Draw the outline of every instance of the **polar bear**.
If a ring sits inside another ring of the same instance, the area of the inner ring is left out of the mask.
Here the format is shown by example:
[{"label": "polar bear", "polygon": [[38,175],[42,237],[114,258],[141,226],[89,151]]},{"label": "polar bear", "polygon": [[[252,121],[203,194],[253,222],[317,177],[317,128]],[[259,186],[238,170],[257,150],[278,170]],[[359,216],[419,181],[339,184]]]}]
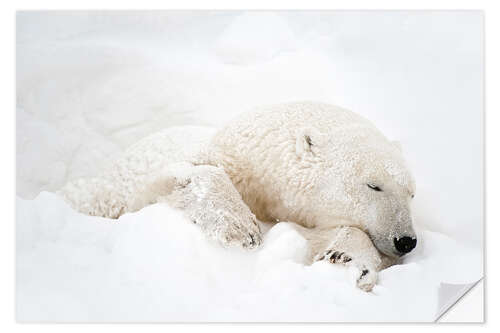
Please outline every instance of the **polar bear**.
[{"label": "polar bear", "polygon": [[313,102],[297,102],[261,107],[240,116],[218,131],[194,127],[173,128],[151,135],[131,147],[105,172],[96,178],[79,180],[68,184],[58,192],[76,209],[87,214],[114,218],[156,202],[165,202],[180,209],[210,237],[227,246],[236,245],[253,249],[263,241],[258,221],[273,222],[288,221],[308,240],[310,247],[310,262],[325,260],[332,263],[353,266],[359,270],[357,287],[369,292],[376,283],[378,271],[396,262],[417,245],[410,212],[410,203],[415,193],[415,183],[402,155],[399,145],[386,139],[368,120],[350,111],[328,104]]}]

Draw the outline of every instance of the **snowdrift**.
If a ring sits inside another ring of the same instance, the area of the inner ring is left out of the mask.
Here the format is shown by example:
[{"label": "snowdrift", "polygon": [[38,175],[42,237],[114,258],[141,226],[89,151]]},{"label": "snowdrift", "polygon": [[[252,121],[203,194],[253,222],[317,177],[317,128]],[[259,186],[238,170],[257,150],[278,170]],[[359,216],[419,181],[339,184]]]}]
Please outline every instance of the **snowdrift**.
[{"label": "snowdrift", "polygon": [[124,215],[117,220],[86,216],[73,211],[62,199],[51,193],[43,192],[33,200],[17,199],[17,320],[22,321],[76,321],[81,322],[120,321],[277,321],[292,322],[315,321],[433,321],[438,310],[438,294],[440,283],[468,283],[479,279],[481,252],[462,246],[445,235],[426,231],[419,235],[419,247],[405,259],[404,264],[391,267],[379,273],[379,283],[370,294],[355,287],[355,272],[343,267],[322,262],[307,266],[303,264],[307,248],[305,239],[285,223],[276,224],[266,232],[263,247],[253,251],[226,249],[208,241],[197,227],[185,219],[180,212],[159,204],[147,207],[136,213]]},{"label": "snowdrift", "polygon": [[[17,316],[20,321],[273,321],[340,321],[433,320],[438,306],[439,283],[469,283],[482,277],[483,166],[481,113],[483,93],[481,13],[453,12],[124,12],[21,12],[17,14],[16,55],[17,110],[16,114],[17,240]],[[381,272],[379,285],[369,294],[356,289],[350,271],[324,263],[305,266],[301,262],[305,249],[304,240],[284,224],[273,226],[266,235],[262,249],[248,253],[225,250],[206,241],[194,225],[188,224],[178,212],[158,204],[115,221],[75,214],[61,199],[50,193],[75,178],[95,175],[129,145],[154,132],[170,126],[195,125],[218,127],[252,106],[311,99],[338,105],[359,113],[373,121],[388,138],[399,140],[416,178],[417,193],[413,203],[414,222],[421,233],[417,249],[402,264]]]}]

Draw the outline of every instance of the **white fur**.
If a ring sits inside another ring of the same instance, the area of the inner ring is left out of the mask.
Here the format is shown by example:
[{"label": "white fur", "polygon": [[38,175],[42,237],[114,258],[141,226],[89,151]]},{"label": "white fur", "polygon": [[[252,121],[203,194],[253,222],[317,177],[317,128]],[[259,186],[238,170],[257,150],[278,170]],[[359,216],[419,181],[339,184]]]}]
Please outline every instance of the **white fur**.
[{"label": "white fur", "polygon": [[[345,225],[356,227],[368,232],[380,250],[388,255],[396,255],[392,238],[406,235],[414,237],[409,206],[410,199],[415,192],[414,181],[404,161],[399,147],[385,138],[369,121],[354,113],[328,104],[303,102],[263,107],[238,118],[216,134],[210,146],[210,164],[221,165],[233,182],[247,204],[258,219],[266,221],[292,221],[306,227],[331,227]],[[366,184],[374,184],[382,188],[384,192],[374,192]]]},{"label": "white fur", "polygon": [[[376,280],[376,272],[397,256],[392,239],[405,236],[414,237],[409,204],[415,192],[415,185],[402,157],[400,147],[387,139],[367,120],[351,112],[331,105],[309,102],[300,102],[260,108],[239,117],[215,134],[205,129],[189,127],[168,129],[140,141],[124,153],[107,172],[96,178],[76,181],[65,186],[60,192],[76,209],[88,214],[115,218],[124,213],[139,209],[149,204],[162,201],[184,210],[190,219],[199,223],[209,236],[227,245],[237,244],[250,248],[261,243],[260,231],[255,223],[255,216],[262,221],[292,221],[304,237],[309,240],[312,258],[353,265],[363,272],[358,280],[358,287],[370,291]],[[327,257],[340,252],[348,261]],[[366,184],[377,186],[383,191],[375,191]]]}]

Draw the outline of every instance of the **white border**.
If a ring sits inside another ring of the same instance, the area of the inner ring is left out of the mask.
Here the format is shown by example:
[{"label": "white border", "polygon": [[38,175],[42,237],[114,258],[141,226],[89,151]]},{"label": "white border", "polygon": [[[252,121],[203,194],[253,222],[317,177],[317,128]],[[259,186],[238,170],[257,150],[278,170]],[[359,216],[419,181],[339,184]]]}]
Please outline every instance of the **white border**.
[{"label": "white border", "polygon": [[[15,182],[15,64],[15,11],[34,9],[212,9],[339,9],[343,10],[376,9],[451,9],[455,10],[470,9],[485,10],[486,47],[486,168],[486,220],[485,233],[490,236],[485,239],[487,247],[486,258],[493,257],[499,252],[499,242],[495,236],[500,234],[500,211],[493,209],[500,203],[500,162],[498,145],[500,141],[499,68],[500,51],[498,41],[500,28],[499,1],[460,1],[430,0],[408,1],[387,0],[371,1],[352,0],[348,1],[290,0],[286,1],[256,0],[247,3],[221,0],[204,1],[198,0],[170,1],[143,0],[139,1],[122,0],[114,2],[101,0],[73,1],[51,0],[53,1],[3,1],[1,10],[0,30],[3,49],[0,53],[2,70],[1,91],[2,98],[1,125],[1,152],[6,158],[2,159],[2,192],[2,228],[0,244],[1,265],[3,269],[0,275],[0,329],[4,332],[32,331],[65,332],[69,329],[79,331],[87,329],[126,332],[137,329],[162,331],[173,329],[183,331],[195,329],[212,330],[219,332],[238,330],[243,332],[266,329],[302,332],[310,327],[321,331],[356,329],[382,330],[385,332],[403,329],[397,325],[381,325],[365,324],[361,327],[350,324],[337,324],[333,327],[323,324],[300,324],[290,325],[270,324],[238,325],[220,324],[204,325],[172,324],[168,326],[158,325],[77,325],[54,325],[16,324],[14,317],[14,204]],[[500,295],[496,281],[500,281],[498,277],[498,268],[492,260],[486,266],[485,272],[486,276],[485,287],[490,297],[486,296],[485,318],[487,322],[484,326],[498,330],[500,319],[495,314],[499,301],[492,295]],[[468,331],[478,329],[469,325],[418,325],[404,327],[405,332],[440,329],[447,329],[455,331]],[[493,309],[492,317],[488,317],[488,309]]]}]

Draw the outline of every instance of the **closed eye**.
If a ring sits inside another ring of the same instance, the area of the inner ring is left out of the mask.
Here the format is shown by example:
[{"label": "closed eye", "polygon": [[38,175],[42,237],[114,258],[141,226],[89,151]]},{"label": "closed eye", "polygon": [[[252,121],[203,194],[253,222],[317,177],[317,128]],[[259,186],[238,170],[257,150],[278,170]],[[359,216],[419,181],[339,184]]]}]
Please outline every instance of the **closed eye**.
[{"label": "closed eye", "polygon": [[371,189],[375,191],[381,191],[383,190],[379,187],[372,184],[367,184],[367,186]]}]

